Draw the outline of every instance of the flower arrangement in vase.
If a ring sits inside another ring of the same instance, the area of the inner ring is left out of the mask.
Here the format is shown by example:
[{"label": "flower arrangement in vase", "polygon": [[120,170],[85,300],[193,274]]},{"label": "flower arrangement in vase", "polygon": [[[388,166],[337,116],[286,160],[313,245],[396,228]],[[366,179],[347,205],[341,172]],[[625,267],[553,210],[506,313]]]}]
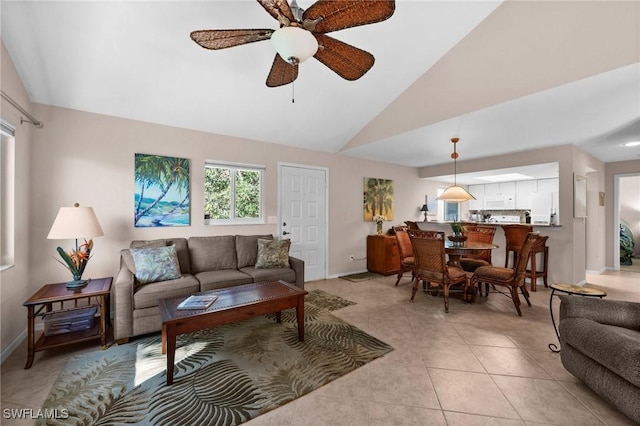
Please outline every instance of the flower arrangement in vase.
[{"label": "flower arrangement in vase", "polygon": [[90,258],[93,243],[91,239],[90,239],[78,247],[76,243],[76,249],[72,250],[68,253],[64,251],[60,246],[56,250],[64,261],[64,264],[61,260],[55,259],[71,272],[73,278],[72,285],[68,285],[69,288],[82,286],[85,282],[82,278],[83,273]]},{"label": "flower arrangement in vase", "polygon": [[382,227],[385,220],[386,222],[387,218],[383,215],[377,215],[373,217],[373,221],[376,223],[377,231],[377,235],[382,235],[383,231]]},{"label": "flower arrangement in vase", "polygon": [[453,235],[447,237],[449,240],[460,245],[467,239],[467,236],[462,233],[463,224],[461,222],[455,221],[450,224],[453,234]]}]

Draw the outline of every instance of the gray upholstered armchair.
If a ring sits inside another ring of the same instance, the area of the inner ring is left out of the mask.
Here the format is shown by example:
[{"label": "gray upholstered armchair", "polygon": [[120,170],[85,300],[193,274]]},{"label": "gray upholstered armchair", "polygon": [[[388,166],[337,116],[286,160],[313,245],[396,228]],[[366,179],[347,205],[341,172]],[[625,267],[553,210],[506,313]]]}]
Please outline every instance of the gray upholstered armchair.
[{"label": "gray upholstered armchair", "polygon": [[559,296],[561,300],[559,329],[561,346],[561,359],[565,368],[600,396],[636,422],[640,423],[640,303],[574,296]]}]

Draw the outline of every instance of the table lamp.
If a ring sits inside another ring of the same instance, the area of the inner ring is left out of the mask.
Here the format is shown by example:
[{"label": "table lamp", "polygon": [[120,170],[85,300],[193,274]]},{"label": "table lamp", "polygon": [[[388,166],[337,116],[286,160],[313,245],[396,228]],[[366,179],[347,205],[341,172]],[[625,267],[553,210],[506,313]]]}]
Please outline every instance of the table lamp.
[{"label": "table lamp", "polygon": [[[72,289],[81,288],[87,285],[88,280],[82,280],[82,275],[90,257],[93,241],[89,238],[103,236],[104,234],[92,207],[82,207],[76,202],[73,207],[61,207],[48,234],[47,239],[75,239],[75,249],[68,253],[60,247],[56,248],[64,263],[58,259],[57,260],[71,272],[73,277],[73,281],[67,282],[66,287]],[[85,243],[79,246],[78,241],[79,238],[85,238]]]},{"label": "table lamp", "polygon": [[420,211],[424,212],[424,222],[427,222],[427,212],[429,211],[428,208],[427,204],[423,204],[421,208],[420,207]]}]

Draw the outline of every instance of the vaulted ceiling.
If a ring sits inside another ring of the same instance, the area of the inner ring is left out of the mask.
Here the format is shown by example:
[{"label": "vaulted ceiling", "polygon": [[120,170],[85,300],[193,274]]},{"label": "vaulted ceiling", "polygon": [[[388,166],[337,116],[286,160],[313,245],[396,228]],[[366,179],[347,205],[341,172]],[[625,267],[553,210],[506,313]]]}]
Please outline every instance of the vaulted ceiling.
[{"label": "vaulted ceiling", "polygon": [[[394,15],[384,22],[335,32],[331,36],[372,53],[376,60],[373,68],[358,81],[345,81],[313,58],[303,63],[294,86],[269,88],[264,84],[275,53],[269,40],[218,51],[204,50],[188,38],[195,29],[252,28],[277,28],[278,24],[256,1],[112,1],[90,2],[46,1],[2,1],[1,36],[33,102],[299,147],[412,166],[424,166],[449,162],[451,136],[460,136],[459,150],[464,160],[563,144],[575,144],[605,162],[640,158],[640,147],[622,147],[622,143],[640,139],[640,1],[398,1]],[[299,7],[308,8],[313,2],[300,0]]]}]

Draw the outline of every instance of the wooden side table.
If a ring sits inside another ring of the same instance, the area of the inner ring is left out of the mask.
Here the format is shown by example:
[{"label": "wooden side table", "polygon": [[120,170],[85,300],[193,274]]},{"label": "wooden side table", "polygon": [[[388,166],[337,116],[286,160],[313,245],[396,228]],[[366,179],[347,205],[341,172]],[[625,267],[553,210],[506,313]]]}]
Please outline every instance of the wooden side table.
[{"label": "wooden side table", "polygon": [[397,274],[400,269],[400,260],[396,236],[380,235],[369,235],[367,238],[367,270],[384,275],[388,275]]},{"label": "wooden side table", "polygon": [[[100,339],[102,350],[106,349],[106,327],[111,325],[110,316],[110,296],[112,277],[91,279],[85,287],[77,289],[66,289],[66,283],[46,284],[23,304],[28,310],[28,356],[25,369],[29,369],[33,364],[35,352],[79,342]],[[90,304],[93,297],[96,301],[100,311],[99,321],[95,322],[92,328],[57,335],[47,336],[43,333],[36,342],[35,337],[35,318],[39,316],[43,317],[46,313],[57,312],[53,308],[53,303],[59,303],[62,311],[64,302],[73,301],[74,306],[78,307],[78,301],[86,298]]]},{"label": "wooden side table", "polygon": [[[560,341],[559,333],[554,316],[552,306],[553,297],[556,291],[559,291],[571,295],[577,295],[587,297],[596,297],[603,298],[608,294],[604,291],[591,287],[568,284],[550,284],[551,290],[549,305],[552,322],[558,341]],[[561,352],[557,345],[551,342],[548,346],[552,352]]]}]

